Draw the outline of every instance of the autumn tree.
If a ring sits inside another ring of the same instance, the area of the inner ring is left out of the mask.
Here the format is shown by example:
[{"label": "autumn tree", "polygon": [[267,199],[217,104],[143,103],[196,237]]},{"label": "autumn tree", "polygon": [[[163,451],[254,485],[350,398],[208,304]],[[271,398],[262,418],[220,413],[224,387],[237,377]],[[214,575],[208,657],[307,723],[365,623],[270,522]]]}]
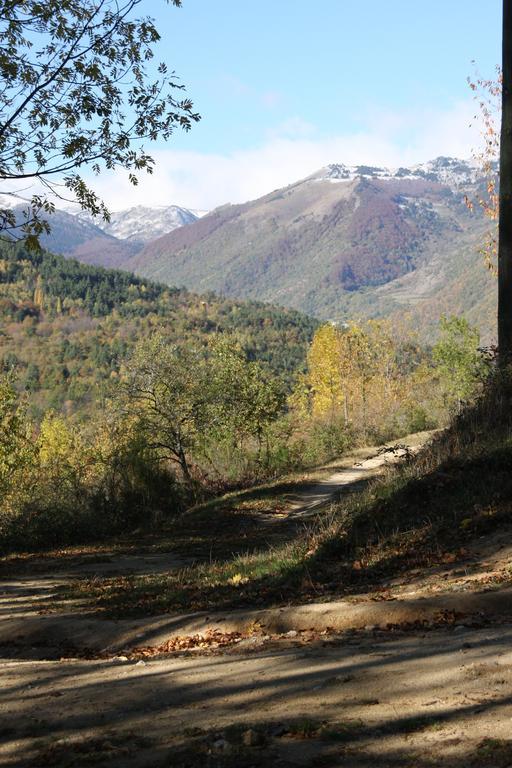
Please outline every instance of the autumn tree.
[{"label": "autumn tree", "polygon": [[385,321],[370,320],[360,325],[353,323],[343,333],[341,339],[341,358],[340,363],[344,385],[349,421],[356,419],[365,437],[371,424],[375,428],[378,423],[384,424],[389,413],[396,399],[396,387],[401,378],[396,364],[397,342],[392,336],[389,323]]},{"label": "autumn tree", "polygon": [[194,454],[206,453],[213,442],[229,436],[232,440],[240,440],[248,436],[255,438],[260,455],[266,428],[276,417],[283,405],[284,397],[277,383],[257,362],[246,360],[242,352],[227,340],[219,339],[212,343],[209,349],[200,349],[169,344],[163,335],[155,334],[152,339],[139,343],[129,364],[122,386],[126,412],[137,419],[149,447],[178,464],[187,483],[192,484],[191,461]]},{"label": "autumn tree", "polygon": [[[45,217],[55,209],[52,197],[71,194],[85,211],[108,218],[108,211],[82,175],[86,168],[98,175],[103,169],[125,168],[133,185],[140,171],[152,172],[153,162],[143,142],[169,138],[176,126],[187,130],[199,119],[190,100],[180,96],[183,86],[165,63],[153,65],[154,46],[161,38],[152,18],[134,16],[142,0],[0,0],[0,170],[1,192],[26,203],[21,219],[9,206],[0,211],[0,230],[17,238],[19,231],[29,245],[37,246],[39,234],[50,229]],[[28,186],[35,185],[34,194],[26,201],[24,194]],[[174,6],[181,6],[181,0],[170,0]]]},{"label": "autumn tree", "polygon": [[340,363],[340,329],[330,323],[322,326],[315,332],[308,354],[308,369],[309,383],[312,393],[312,409],[314,415],[323,416],[328,415],[332,420],[344,403],[344,394]]},{"label": "autumn tree", "polygon": [[5,503],[5,496],[16,482],[16,475],[31,459],[33,452],[33,448],[30,438],[30,426],[26,417],[26,405],[20,401],[12,380],[11,376],[2,376],[0,380],[0,500]]},{"label": "autumn tree", "polygon": [[403,433],[409,429],[409,425],[433,425],[437,417],[429,412],[437,394],[433,381],[431,366],[426,366],[426,352],[420,353],[414,335],[401,331],[385,320],[370,320],[363,323],[351,323],[339,328],[330,324],[323,326],[315,333],[308,356],[308,372],[298,383],[288,404],[303,421],[310,415],[314,421],[324,420],[347,438],[378,439]]},{"label": "autumn tree", "polygon": [[150,447],[178,464],[186,481],[190,484],[192,480],[190,468],[190,451],[201,432],[206,428],[211,403],[208,396],[209,378],[204,356],[197,350],[171,345],[158,333],[151,339],[138,344],[128,366],[122,389],[127,414],[137,419]]},{"label": "autumn tree", "polygon": [[217,337],[210,342],[208,355],[210,399],[210,431],[241,443],[248,438],[253,438],[257,445],[257,461],[261,462],[264,443],[268,433],[268,428],[282,411],[285,399],[281,383],[258,361],[248,361],[244,353],[230,338]]}]

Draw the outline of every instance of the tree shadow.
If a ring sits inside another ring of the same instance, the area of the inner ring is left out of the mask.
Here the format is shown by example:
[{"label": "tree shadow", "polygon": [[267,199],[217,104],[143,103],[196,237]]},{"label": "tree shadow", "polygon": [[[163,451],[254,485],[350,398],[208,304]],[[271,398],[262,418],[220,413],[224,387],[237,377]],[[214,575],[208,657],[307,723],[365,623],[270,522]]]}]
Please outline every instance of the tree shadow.
[{"label": "tree shadow", "polygon": [[[512,638],[512,627],[470,633],[471,647],[465,649],[458,633],[437,632],[429,640],[417,633],[386,641],[381,636],[344,638],[336,645],[273,647],[250,655],[237,653],[178,657],[141,664],[102,661],[4,665],[2,696],[3,718],[0,752],[8,765],[60,767],[90,765],[128,766],[135,765],[234,768],[239,765],[388,767],[403,766],[457,768],[506,767],[512,758],[509,724],[512,707],[512,687],[507,659]],[[247,743],[247,729],[254,732]]]}]

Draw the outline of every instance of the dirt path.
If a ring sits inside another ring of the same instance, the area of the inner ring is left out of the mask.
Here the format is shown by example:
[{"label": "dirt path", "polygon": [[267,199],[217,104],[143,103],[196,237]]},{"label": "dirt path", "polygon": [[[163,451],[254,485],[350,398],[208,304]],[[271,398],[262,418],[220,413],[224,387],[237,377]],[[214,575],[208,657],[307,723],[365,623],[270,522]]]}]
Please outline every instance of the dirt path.
[{"label": "dirt path", "polygon": [[310,641],[249,639],[224,652],[192,653],[146,662],[117,659],[89,661],[66,659],[56,662],[2,662],[0,712],[1,731],[0,764],[28,768],[80,766],[203,768],[250,766],[341,766],[353,768],[378,768],[450,766],[459,768],[506,767],[512,763],[512,625],[477,629],[459,625],[442,631],[398,633],[349,633],[320,637]]},{"label": "dirt path", "polygon": [[431,433],[421,433],[413,438],[405,438],[403,442],[391,442],[377,449],[364,449],[364,456],[359,461],[349,460],[350,465],[336,471],[318,483],[286,495],[287,508],[282,514],[290,520],[303,519],[316,514],[321,507],[327,504],[342,493],[347,491],[354,492],[364,483],[379,474],[383,467],[397,462],[402,458],[417,451]]},{"label": "dirt path", "polygon": [[[37,626],[49,626],[53,623],[40,617],[51,610],[54,598],[70,583],[85,579],[98,582],[126,575],[151,575],[176,571],[198,560],[197,553],[179,551],[179,543],[174,543],[171,538],[168,551],[154,551],[137,547],[136,541],[126,553],[104,548],[96,553],[79,550],[38,557],[3,563],[8,573],[0,581],[0,644],[7,644],[14,638],[29,638],[40,643],[42,635],[36,631]],[[408,451],[415,451],[428,437],[429,433],[420,433],[405,439],[403,447],[390,443],[378,449],[362,449],[342,459],[342,466],[319,482],[287,487],[280,510],[255,516],[253,523],[262,541],[269,545],[293,536],[305,519],[316,514],[340,492],[355,490],[364,482],[375,476],[386,464],[396,461]],[[255,544],[250,537],[239,540],[242,552]],[[63,622],[68,618],[64,614],[58,619],[59,631],[64,633]],[[234,527],[236,520],[229,518],[226,525]],[[192,521],[192,526],[202,527],[204,523]],[[83,631],[76,628],[77,638],[82,638]],[[50,632],[54,644],[57,630]],[[206,539],[211,526],[210,520],[206,528]],[[213,556],[211,550],[205,552],[204,557]],[[230,554],[237,550],[229,548]]]}]

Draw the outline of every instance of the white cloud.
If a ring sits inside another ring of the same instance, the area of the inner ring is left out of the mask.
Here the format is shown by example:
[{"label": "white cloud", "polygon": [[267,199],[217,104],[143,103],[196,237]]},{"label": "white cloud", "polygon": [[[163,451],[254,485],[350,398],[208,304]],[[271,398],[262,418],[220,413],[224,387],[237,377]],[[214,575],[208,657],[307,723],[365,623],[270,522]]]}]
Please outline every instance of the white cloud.
[{"label": "white cloud", "polygon": [[300,179],[329,163],[386,165],[393,167],[426,161],[440,155],[468,158],[481,143],[478,128],[470,127],[475,111],[474,102],[465,100],[444,111],[429,110],[400,113],[382,110],[370,110],[360,131],[324,137],[299,118],[292,118],[271,131],[261,145],[251,149],[237,150],[224,154],[205,153],[168,149],[153,151],[157,169],[152,176],[141,175],[139,186],[131,187],[124,172],[117,171],[91,180],[96,190],[113,210],[139,204],[150,205],[176,204],[199,209],[209,209],[227,202],[243,202]]},{"label": "white cloud", "polygon": [[270,90],[262,93],[260,99],[263,106],[269,109],[271,109],[277,106],[282,102],[283,98],[281,93],[277,91]]},{"label": "white cloud", "polygon": [[313,137],[318,134],[317,126],[305,120],[298,116],[294,116],[285,120],[277,125],[270,128],[267,132],[266,139],[287,138],[296,139],[300,138]]}]

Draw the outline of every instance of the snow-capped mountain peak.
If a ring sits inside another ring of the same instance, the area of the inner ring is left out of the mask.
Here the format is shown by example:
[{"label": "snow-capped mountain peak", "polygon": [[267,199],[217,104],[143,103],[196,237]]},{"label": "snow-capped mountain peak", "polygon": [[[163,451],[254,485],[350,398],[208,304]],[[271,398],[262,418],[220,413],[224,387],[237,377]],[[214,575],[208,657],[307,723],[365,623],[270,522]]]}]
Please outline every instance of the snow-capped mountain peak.
[{"label": "snow-capped mountain peak", "polygon": [[[106,233],[119,239],[139,243],[145,243],[184,225],[191,223],[199,218],[198,212],[174,205],[150,207],[139,205],[127,209],[111,212],[111,219],[109,223],[97,218],[93,222]],[[90,216],[82,212],[77,215],[82,218]]]}]

